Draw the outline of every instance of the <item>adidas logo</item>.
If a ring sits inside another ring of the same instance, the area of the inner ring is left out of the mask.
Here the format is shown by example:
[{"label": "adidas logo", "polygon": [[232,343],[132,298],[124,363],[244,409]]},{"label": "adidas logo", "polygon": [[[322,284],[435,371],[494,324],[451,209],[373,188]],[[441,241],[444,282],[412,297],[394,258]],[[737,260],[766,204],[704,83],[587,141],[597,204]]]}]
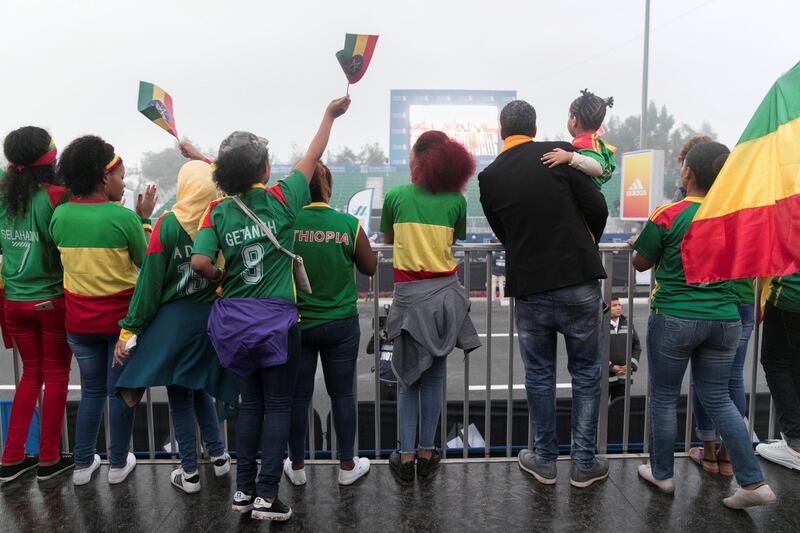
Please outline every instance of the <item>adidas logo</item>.
[{"label": "adidas logo", "polygon": [[629,197],[643,196],[647,196],[647,192],[642,183],[640,178],[637,177],[627,190],[625,195]]}]

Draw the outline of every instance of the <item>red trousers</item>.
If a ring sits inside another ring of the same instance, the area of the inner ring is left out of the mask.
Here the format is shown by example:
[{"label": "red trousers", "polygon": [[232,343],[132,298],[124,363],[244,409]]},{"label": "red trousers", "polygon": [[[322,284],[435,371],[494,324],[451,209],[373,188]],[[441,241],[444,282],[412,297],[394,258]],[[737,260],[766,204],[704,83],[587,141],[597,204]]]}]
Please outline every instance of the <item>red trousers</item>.
[{"label": "red trousers", "polygon": [[46,463],[55,461],[59,458],[63,419],[65,412],[71,361],[71,352],[66,341],[64,298],[52,299],[53,309],[37,310],[35,306],[38,302],[5,301],[5,315],[8,331],[22,359],[23,373],[13,401],[6,443],[2,459],[4,463],[15,463],[23,459],[25,451],[24,447],[33,413],[43,384],[45,388],[40,416],[41,435],[40,440],[40,461]]}]

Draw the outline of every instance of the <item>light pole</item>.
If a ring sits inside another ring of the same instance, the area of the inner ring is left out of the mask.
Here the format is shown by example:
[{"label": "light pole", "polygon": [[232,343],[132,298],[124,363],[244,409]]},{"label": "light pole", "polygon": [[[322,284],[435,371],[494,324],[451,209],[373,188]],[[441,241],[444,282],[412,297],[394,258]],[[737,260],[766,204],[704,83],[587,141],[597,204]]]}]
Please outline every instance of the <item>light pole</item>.
[{"label": "light pole", "polygon": [[640,149],[646,149],[646,143],[647,119],[648,97],[648,80],[649,46],[650,22],[650,0],[646,0],[645,13],[644,45],[643,56],[643,69],[642,92],[642,105],[640,121]]}]

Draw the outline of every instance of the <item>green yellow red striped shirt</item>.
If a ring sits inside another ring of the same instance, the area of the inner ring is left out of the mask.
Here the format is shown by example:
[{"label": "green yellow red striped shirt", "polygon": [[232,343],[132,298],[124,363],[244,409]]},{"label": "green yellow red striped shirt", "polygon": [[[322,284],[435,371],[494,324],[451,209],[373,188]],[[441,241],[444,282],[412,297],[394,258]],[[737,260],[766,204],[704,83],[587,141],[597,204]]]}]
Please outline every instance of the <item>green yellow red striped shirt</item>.
[{"label": "green yellow red striped shirt", "polygon": [[147,246],[144,230],[140,219],[134,212],[115,203],[102,200],[71,200],[55,209],[49,229],[60,254],[64,272],[64,290],[66,309],[66,328],[68,332],[84,334],[115,334],[119,332],[118,322],[126,315],[137,277],[137,267],[142,264]]},{"label": "green yellow red striped shirt", "polygon": [[457,263],[453,255],[451,247],[455,239],[466,239],[466,201],[463,195],[455,192],[433,194],[412,183],[395,187],[387,192],[384,198],[380,229],[383,233],[394,232],[393,256],[394,276],[395,282],[405,282],[451,275],[457,271]]}]

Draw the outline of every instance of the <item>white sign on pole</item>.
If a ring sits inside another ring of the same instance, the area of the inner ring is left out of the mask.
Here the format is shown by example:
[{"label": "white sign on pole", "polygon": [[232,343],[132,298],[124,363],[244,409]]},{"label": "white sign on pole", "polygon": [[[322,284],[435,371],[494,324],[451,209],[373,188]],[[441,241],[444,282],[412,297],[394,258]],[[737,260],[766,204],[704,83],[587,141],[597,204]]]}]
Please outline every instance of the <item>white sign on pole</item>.
[{"label": "white sign on pole", "polygon": [[359,191],[349,199],[347,212],[359,219],[362,228],[368,237],[370,233],[370,227],[372,207],[374,189],[370,188]]}]

